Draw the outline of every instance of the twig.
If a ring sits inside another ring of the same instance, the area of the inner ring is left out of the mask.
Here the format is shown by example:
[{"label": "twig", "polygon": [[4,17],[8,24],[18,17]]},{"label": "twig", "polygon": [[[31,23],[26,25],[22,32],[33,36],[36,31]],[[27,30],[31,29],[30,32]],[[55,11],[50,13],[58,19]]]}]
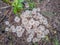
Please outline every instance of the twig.
[{"label": "twig", "polygon": [[47,41],[46,41],[42,44],[45,45],[46,45]]},{"label": "twig", "polygon": [[7,11],[6,11],[4,16],[3,16],[1,20],[0,18],[0,23],[1,23],[3,19],[4,19],[7,14],[9,10]]},{"label": "twig", "polygon": [[11,7],[9,6],[4,6],[6,7],[1,7],[0,9],[5,9]]},{"label": "twig", "polygon": [[11,10],[7,10],[4,15],[2,19],[0,20],[0,24],[8,13],[9,13],[9,18],[12,12],[12,8]]}]

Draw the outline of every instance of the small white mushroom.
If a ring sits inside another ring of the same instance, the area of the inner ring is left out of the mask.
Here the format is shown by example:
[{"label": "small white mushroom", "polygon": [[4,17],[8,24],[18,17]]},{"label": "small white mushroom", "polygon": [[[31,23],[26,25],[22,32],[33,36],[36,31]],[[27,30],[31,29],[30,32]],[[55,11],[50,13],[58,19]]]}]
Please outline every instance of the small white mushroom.
[{"label": "small white mushroom", "polygon": [[28,8],[29,8],[29,4],[27,3],[25,3],[25,7]]},{"label": "small white mushroom", "polygon": [[24,33],[20,32],[16,32],[18,37],[22,37],[22,34]]},{"label": "small white mushroom", "polygon": [[37,11],[40,11],[40,8],[38,6]]},{"label": "small white mushroom", "polygon": [[16,29],[14,25],[13,25],[9,28],[13,31],[11,32],[16,32]]},{"label": "small white mushroom", "polygon": [[37,26],[41,23],[39,21],[35,21],[35,24],[33,25]]},{"label": "small white mushroom", "polygon": [[27,42],[31,42],[32,40],[32,38],[28,37],[27,40]]},{"label": "small white mushroom", "polygon": [[28,25],[28,21],[25,17],[23,20],[22,18],[22,24],[26,25],[27,23]]},{"label": "small white mushroom", "polygon": [[6,26],[5,31],[9,31],[10,29],[11,28],[7,27]]},{"label": "small white mushroom", "polygon": [[10,26],[9,21],[5,21],[5,24],[9,26]]},{"label": "small white mushroom", "polygon": [[36,14],[37,10],[38,9],[34,8],[33,7],[32,14]]},{"label": "small white mushroom", "polygon": [[16,26],[16,31],[18,31],[18,32],[22,30],[22,27],[20,26]]},{"label": "small white mushroom", "polygon": [[45,36],[46,35],[50,32],[49,31],[47,28],[44,32]]},{"label": "small white mushroom", "polygon": [[45,27],[42,25],[41,24],[38,28],[38,30],[43,31],[45,31]]},{"label": "small white mushroom", "polygon": [[38,42],[40,40],[37,38],[33,38],[33,43]]},{"label": "small white mushroom", "polygon": [[14,19],[15,22],[19,22],[20,20],[20,19],[17,15]]},{"label": "small white mushroom", "polygon": [[18,37],[22,37],[23,33],[24,33],[25,29],[24,29],[19,26],[18,26],[16,30],[18,31],[16,32]]},{"label": "small white mushroom", "polygon": [[33,18],[31,19],[30,19],[29,23],[30,25],[34,25],[35,22]]},{"label": "small white mushroom", "polygon": [[25,13],[25,15],[29,15],[31,12],[32,11],[26,10]]},{"label": "small white mushroom", "polygon": [[29,36],[31,38],[35,37],[33,36],[35,35],[31,33]]}]

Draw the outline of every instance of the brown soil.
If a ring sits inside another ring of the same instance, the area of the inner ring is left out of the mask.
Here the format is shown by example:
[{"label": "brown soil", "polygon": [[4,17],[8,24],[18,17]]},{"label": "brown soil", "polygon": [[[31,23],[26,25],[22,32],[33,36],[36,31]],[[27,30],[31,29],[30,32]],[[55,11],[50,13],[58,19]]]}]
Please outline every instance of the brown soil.
[{"label": "brown soil", "polygon": [[[52,41],[57,35],[57,38],[60,44],[60,0],[51,0],[48,2],[47,0],[43,0],[39,3],[37,3],[38,5],[37,6],[41,8],[41,13],[48,18],[49,22],[51,26],[50,28],[53,30],[50,31],[49,38],[50,40],[49,41],[43,40],[42,39],[39,43],[38,41],[38,45],[54,45],[53,41]],[[0,45],[35,45],[32,43],[28,43],[26,42],[24,36],[26,35],[22,36],[24,37],[18,38],[15,33],[7,32],[6,33],[4,29],[5,27],[4,21],[6,20],[10,20],[8,21],[13,22],[13,20],[12,20],[15,15],[13,13],[10,6],[9,5],[5,3],[0,0]],[[33,1],[38,2],[36,0]],[[56,33],[53,32],[56,31]],[[13,15],[13,16],[12,17],[12,15]]]}]

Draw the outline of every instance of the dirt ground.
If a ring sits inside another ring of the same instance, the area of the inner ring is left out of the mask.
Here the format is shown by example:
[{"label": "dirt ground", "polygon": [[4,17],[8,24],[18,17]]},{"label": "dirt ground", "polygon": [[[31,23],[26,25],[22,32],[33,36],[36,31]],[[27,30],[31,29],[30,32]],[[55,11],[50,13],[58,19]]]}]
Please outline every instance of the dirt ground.
[{"label": "dirt ground", "polygon": [[[49,39],[51,39],[49,41],[41,40],[42,41],[38,42],[38,45],[54,45],[53,40],[57,35],[57,38],[60,44],[60,0],[49,0],[51,1],[47,0],[40,0],[40,3],[36,5],[38,6],[36,7],[40,7],[41,9],[41,13],[48,18],[49,22],[51,26],[50,28],[51,28],[49,35]],[[13,19],[15,15],[13,13],[11,9],[12,7],[9,5],[5,3],[0,0],[0,45],[35,45],[32,43],[28,43],[26,42],[24,37],[25,35],[21,38],[18,38],[15,33],[7,32],[6,33],[4,29],[5,27],[4,21],[6,20],[10,20],[10,22],[14,21],[11,19]],[[33,0],[36,1],[37,4],[37,0]],[[57,31],[56,32],[56,33],[53,32]],[[12,17],[12,15],[13,15],[13,16]],[[22,38],[23,38],[23,39],[22,40]]]}]

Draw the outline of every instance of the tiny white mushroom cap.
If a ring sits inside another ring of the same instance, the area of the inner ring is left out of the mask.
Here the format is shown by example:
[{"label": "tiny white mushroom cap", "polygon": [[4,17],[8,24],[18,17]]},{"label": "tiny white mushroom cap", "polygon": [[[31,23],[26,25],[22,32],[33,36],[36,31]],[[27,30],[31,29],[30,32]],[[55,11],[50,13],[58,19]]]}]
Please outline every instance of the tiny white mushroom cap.
[{"label": "tiny white mushroom cap", "polygon": [[[24,32],[26,30],[20,27],[16,27],[18,28],[17,32],[16,32],[18,37],[22,37],[22,36]],[[20,30],[20,28],[21,28],[21,29]]]},{"label": "tiny white mushroom cap", "polygon": [[17,26],[16,29],[17,32],[20,32],[22,33],[26,30],[20,26]]},{"label": "tiny white mushroom cap", "polygon": [[38,10],[35,8],[34,7],[32,11],[36,11],[35,12]]},{"label": "tiny white mushroom cap", "polygon": [[30,34],[29,37],[32,38],[34,37],[34,34]]},{"label": "tiny white mushroom cap", "polygon": [[9,26],[10,26],[9,21],[5,21],[5,24]]},{"label": "tiny white mushroom cap", "polygon": [[46,36],[44,33],[44,31],[41,35],[41,38],[45,38]]},{"label": "tiny white mushroom cap", "polygon": [[32,38],[28,37],[27,40],[27,42],[31,42],[32,40]]},{"label": "tiny white mushroom cap", "polygon": [[28,24],[26,24],[23,26],[27,29],[25,30],[30,30],[32,26],[31,25],[27,23]]},{"label": "tiny white mushroom cap", "polygon": [[38,13],[37,14],[39,15],[37,15],[40,20],[44,19],[43,18],[42,14]]},{"label": "tiny white mushroom cap", "polygon": [[37,9],[35,8],[33,8],[32,13],[32,14],[36,14]]},{"label": "tiny white mushroom cap", "polygon": [[33,18],[37,19],[37,15],[35,15],[31,17],[33,17]]},{"label": "tiny white mushroom cap", "polygon": [[22,37],[23,32],[22,34],[22,32],[17,32],[17,36],[20,37]]},{"label": "tiny white mushroom cap", "polygon": [[23,34],[25,30],[23,27],[21,31]]},{"label": "tiny white mushroom cap", "polygon": [[23,13],[25,13],[25,15],[28,15],[32,12],[28,10],[27,10]]},{"label": "tiny white mushroom cap", "polygon": [[33,43],[38,42],[40,40],[37,38],[33,38]]},{"label": "tiny white mushroom cap", "polygon": [[29,4],[27,3],[25,3],[25,7],[28,8],[29,8]]},{"label": "tiny white mushroom cap", "polygon": [[37,11],[40,11],[40,8],[38,6]]},{"label": "tiny white mushroom cap", "polygon": [[37,38],[39,39],[47,37],[46,36],[43,31],[42,33],[38,34],[40,33],[37,33]]},{"label": "tiny white mushroom cap", "polygon": [[25,17],[23,20],[22,18],[22,24],[26,25],[27,23],[28,25],[28,21]]},{"label": "tiny white mushroom cap", "polygon": [[13,31],[11,32],[16,32],[16,29],[14,25],[13,25],[9,28]]},{"label": "tiny white mushroom cap", "polygon": [[45,26],[41,25],[38,27],[38,30],[43,31],[45,31]]},{"label": "tiny white mushroom cap", "polygon": [[25,34],[30,34],[34,35],[34,30],[32,29],[28,29],[30,30],[25,30],[28,32]]},{"label": "tiny white mushroom cap", "polygon": [[29,34],[33,31],[29,30],[25,30],[27,31],[26,34]]},{"label": "tiny white mushroom cap", "polygon": [[10,29],[11,28],[7,27],[6,26],[5,31],[9,31]]},{"label": "tiny white mushroom cap", "polygon": [[41,37],[42,31],[41,33],[37,33],[37,38],[40,39],[41,39]]},{"label": "tiny white mushroom cap", "polygon": [[47,28],[49,25],[47,20],[44,20],[43,23]]},{"label": "tiny white mushroom cap", "polygon": [[30,25],[34,25],[35,22],[33,18],[31,19],[30,19],[29,23]]},{"label": "tiny white mushroom cap", "polygon": [[26,10],[28,11],[23,12],[20,17],[22,18],[22,19],[30,16],[30,11]]},{"label": "tiny white mushroom cap", "polygon": [[48,35],[49,31],[47,28],[44,32],[45,35]]},{"label": "tiny white mushroom cap", "polygon": [[20,20],[20,19],[17,15],[14,19],[15,22],[19,22]]},{"label": "tiny white mushroom cap", "polygon": [[35,26],[38,26],[40,24],[39,21],[35,21]]},{"label": "tiny white mushroom cap", "polygon": [[37,16],[41,18],[43,18],[43,15],[39,13],[37,13]]},{"label": "tiny white mushroom cap", "polygon": [[22,27],[20,26],[16,26],[16,29],[18,32],[22,30]]}]

